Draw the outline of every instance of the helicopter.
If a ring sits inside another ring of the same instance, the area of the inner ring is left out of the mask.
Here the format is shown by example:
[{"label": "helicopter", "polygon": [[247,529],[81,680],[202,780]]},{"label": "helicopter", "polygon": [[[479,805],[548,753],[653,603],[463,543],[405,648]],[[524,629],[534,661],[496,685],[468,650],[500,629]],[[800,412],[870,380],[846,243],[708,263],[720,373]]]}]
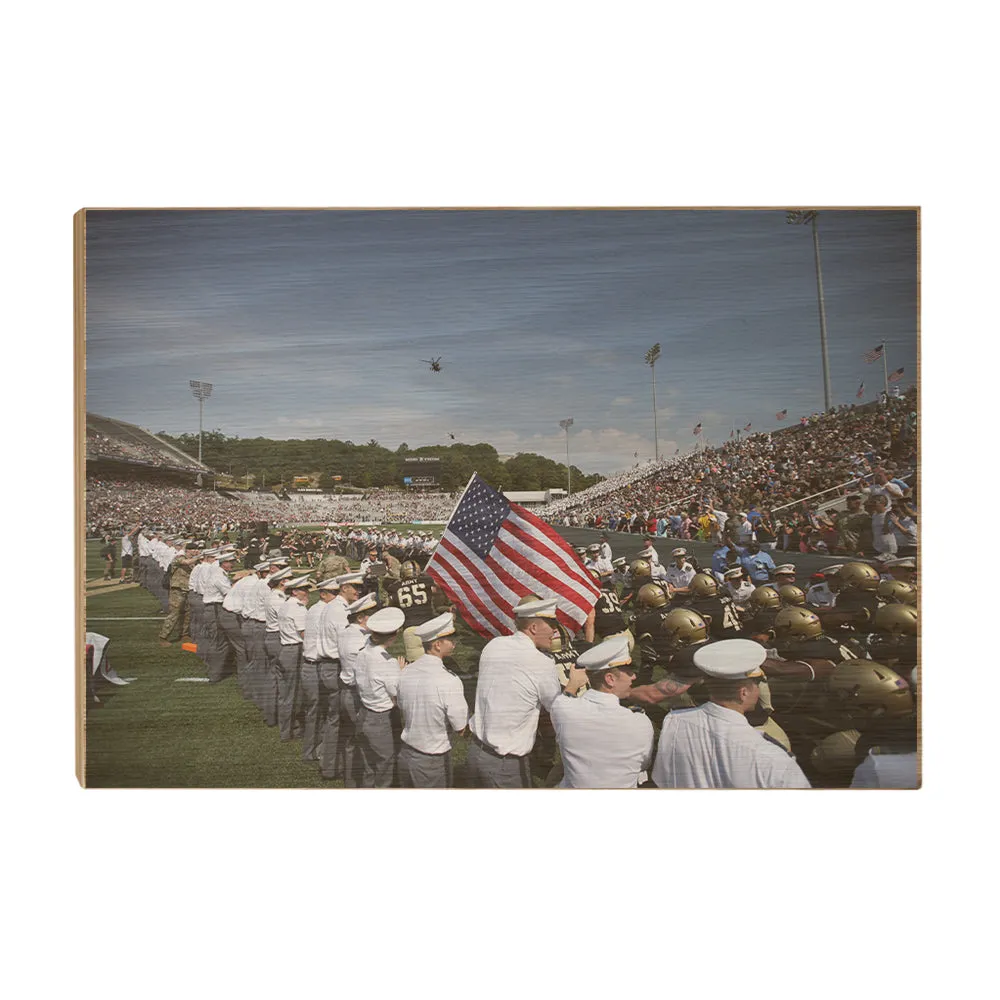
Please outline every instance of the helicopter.
[{"label": "helicopter", "polygon": [[441,372],[442,368],[441,357],[429,360],[427,359],[420,359],[422,363],[425,363],[429,365],[432,372]]}]

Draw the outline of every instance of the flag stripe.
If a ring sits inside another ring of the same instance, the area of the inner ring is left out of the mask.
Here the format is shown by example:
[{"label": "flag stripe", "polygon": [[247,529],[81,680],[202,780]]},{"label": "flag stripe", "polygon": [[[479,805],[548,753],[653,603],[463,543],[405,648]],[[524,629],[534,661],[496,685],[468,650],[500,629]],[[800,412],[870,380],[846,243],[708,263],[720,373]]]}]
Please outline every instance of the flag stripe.
[{"label": "flag stripe", "polygon": [[[506,551],[507,546],[499,541],[489,561],[497,570],[502,570],[519,580],[533,592],[548,591],[550,597],[555,597],[560,608],[575,621],[584,621],[592,605],[588,600],[569,590],[562,585],[558,574],[552,574],[540,567],[532,558],[530,551],[526,553],[515,548]],[[596,596],[590,599],[596,601]]]},{"label": "flag stripe", "polygon": [[477,556],[466,547],[456,536],[444,536],[439,544],[446,544],[446,549],[453,554],[458,565],[453,568],[457,570],[464,569],[472,575],[478,586],[472,585],[477,596],[488,602],[493,615],[500,620],[511,619],[511,609],[528,591],[519,582],[511,578],[497,581],[503,586],[498,586],[483,573],[483,566]]},{"label": "flag stripe", "polygon": [[517,505],[512,503],[512,514],[509,520],[508,530],[523,526],[535,533],[543,535],[549,542],[545,546],[546,553],[552,562],[559,564],[558,569],[582,584],[584,593],[596,600],[600,593],[599,587],[595,585],[585,568],[577,558],[575,552],[570,551],[566,542],[552,527]]},{"label": "flag stripe", "polygon": [[470,626],[479,634],[485,637],[491,637],[499,634],[496,630],[465,598],[465,592],[461,583],[453,578],[450,573],[439,566],[429,573],[459,610],[462,616]]},{"label": "flag stripe", "polygon": [[[505,556],[508,562],[519,568],[528,576],[536,580],[550,591],[564,598],[569,602],[579,607],[582,603],[575,591],[564,585],[557,576],[553,575],[537,563],[533,563],[528,556],[498,538],[495,546],[496,558],[501,555]],[[589,611],[589,607],[584,613],[584,619]]]},{"label": "flag stripe", "polygon": [[507,601],[490,589],[480,569],[463,553],[456,549],[454,553],[459,565],[469,573],[478,586],[467,580],[463,591],[468,601],[493,628],[500,629],[513,621],[511,610],[516,601]]}]

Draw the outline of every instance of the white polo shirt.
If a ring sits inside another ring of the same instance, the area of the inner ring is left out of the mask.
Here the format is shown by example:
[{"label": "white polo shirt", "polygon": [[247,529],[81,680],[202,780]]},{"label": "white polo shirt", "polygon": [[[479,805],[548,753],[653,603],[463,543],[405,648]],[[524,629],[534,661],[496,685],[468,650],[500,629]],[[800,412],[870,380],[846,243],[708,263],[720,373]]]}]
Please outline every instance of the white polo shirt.
[{"label": "white polo shirt", "polygon": [[204,574],[202,585],[203,603],[208,604],[221,604],[233,585],[226,573],[218,564],[211,564],[210,570]]},{"label": "white polo shirt", "polygon": [[559,786],[565,788],[636,788],[641,774],[649,768],[653,756],[654,735],[652,723],[646,716],[622,707],[614,695],[589,689],[577,698],[559,697],[552,704],[550,711],[564,767],[564,777]]},{"label": "white polo shirt", "polygon": [[468,708],[461,679],[446,669],[441,659],[430,654],[424,654],[405,668],[402,672],[398,688],[398,701],[403,720],[402,741],[417,750],[429,754],[443,754],[452,748],[447,731],[462,731],[468,722]]},{"label": "white polo shirt", "polygon": [[518,632],[512,635],[496,637],[488,642],[481,653],[474,715],[469,726],[477,738],[501,754],[527,755],[533,747],[541,707],[548,709],[561,692],[561,685],[555,663],[541,652],[526,634]]},{"label": "white polo shirt", "polygon": [[306,607],[301,600],[293,595],[288,598],[281,607],[278,614],[278,632],[282,646],[302,644],[303,640],[301,634],[305,629]]},{"label": "white polo shirt", "polygon": [[778,746],[764,739],[739,712],[708,702],[697,708],[672,710],[663,722],[651,778],[660,788],[809,788],[810,784],[794,759]]},{"label": "white polo shirt", "polygon": [[379,713],[390,711],[396,701],[402,671],[396,658],[383,647],[368,644],[363,647],[356,660],[355,673],[357,689],[361,702],[366,708]]}]

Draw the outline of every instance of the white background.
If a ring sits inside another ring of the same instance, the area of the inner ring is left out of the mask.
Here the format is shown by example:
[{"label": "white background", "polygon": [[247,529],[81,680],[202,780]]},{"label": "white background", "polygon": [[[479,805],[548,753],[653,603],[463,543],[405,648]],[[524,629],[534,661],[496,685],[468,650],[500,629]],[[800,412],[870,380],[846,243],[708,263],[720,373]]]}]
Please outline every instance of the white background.
[{"label": "white background", "polygon": [[[491,996],[650,994],[841,996],[978,994],[995,878],[994,589],[985,576],[992,546],[996,225],[992,33],[960,2],[933,21],[909,4],[713,4],[685,14],[666,4],[535,3],[477,4],[107,4],[20,8],[6,14],[4,267],[6,624],[8,638],[3,721],[5,976],[14,996],[286,996],[310,991]],[[568,794],[80,791],[73,777],[72,213],[83,206],[640,206],[922,206],[924,789],[916,793]]]}]

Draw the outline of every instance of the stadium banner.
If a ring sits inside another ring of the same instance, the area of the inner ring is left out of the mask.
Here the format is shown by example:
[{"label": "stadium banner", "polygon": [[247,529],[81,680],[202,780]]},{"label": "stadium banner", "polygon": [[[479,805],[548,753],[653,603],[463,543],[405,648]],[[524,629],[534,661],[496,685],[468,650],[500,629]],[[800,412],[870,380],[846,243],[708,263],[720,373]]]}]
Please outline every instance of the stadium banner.
[{"label": "stadium banner", "polygon": [[455,604],[467,624],[485,638],[514,633],[513,607],[529,593],[557,601],[557,618],[574,632],[583,626],[601,593],[570,545],[552,527],[525,508],[510,502],[474,472],[425,570]]}]

